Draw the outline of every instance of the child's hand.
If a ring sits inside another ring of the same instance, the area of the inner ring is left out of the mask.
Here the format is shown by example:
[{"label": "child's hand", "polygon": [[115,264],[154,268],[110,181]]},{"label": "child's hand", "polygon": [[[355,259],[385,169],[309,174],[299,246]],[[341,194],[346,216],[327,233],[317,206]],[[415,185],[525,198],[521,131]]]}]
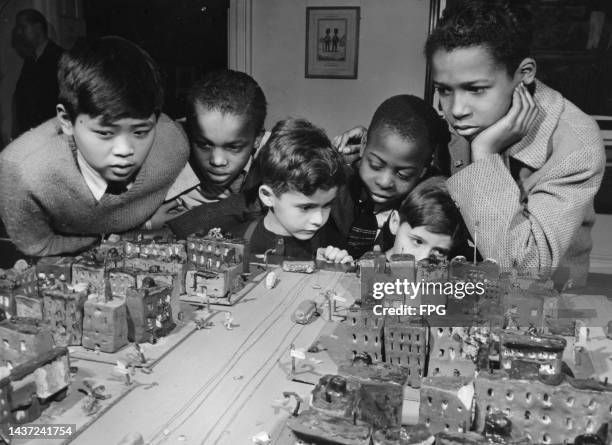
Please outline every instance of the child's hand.
[{"label": "child's hand", "polygon": [[521,83],[515,89],[513,95],[512,105],[508,113],[495,123],[476,136],[471,145],[472,160],[476,161],[490,154],[500,154],[511,145],[524,138],[532,126],[539,112],[536,104],[525,86]]},{"label": "child's hand", "polygon": [[361,153],[364,139],[368,129],[362,126],[357,126],[339,136],[336,136],[333,141],[334,146],[345,158],[346,162],[350,164],[361,157]]},{"label": "child's hand", "polygon": [[349,263],[353,261],[352,255],[351,257],[346,250],[342,250],[336,247],[330,246],[324,249],[320,249],[319,253],[322,257],[323,260],[336,263]]},{"label": "child's hand", "polygon": [[166,222],[171,220],[179,216],[189,210],[183,206],[182,200],[178,198],[171,201],[162,204],[149,220],[146,228],[154,230],[161,228]]}]

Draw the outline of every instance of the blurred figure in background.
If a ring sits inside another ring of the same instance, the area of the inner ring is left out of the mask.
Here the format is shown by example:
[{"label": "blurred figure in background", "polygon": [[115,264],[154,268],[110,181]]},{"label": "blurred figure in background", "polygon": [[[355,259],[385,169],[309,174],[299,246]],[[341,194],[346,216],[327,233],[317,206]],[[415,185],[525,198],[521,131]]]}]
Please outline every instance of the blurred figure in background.
[{"label": "blurred figure in background", "polygon": [[17,13],[15,28],[13,29],[12,46],[24,60],[23,66],[16,87],[14,97],[14,117],[13,138],[55,116],[58,94],[57,68],[63,49],[54,42],[48,38],[48,24],[42,13],[33,9],[24,9]]}]

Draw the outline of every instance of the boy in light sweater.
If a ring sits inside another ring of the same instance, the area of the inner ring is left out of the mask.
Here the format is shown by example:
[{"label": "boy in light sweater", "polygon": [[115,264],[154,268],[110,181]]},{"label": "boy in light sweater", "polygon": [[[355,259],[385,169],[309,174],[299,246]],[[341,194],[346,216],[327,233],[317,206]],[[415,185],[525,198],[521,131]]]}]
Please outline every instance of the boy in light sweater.
[{"label": "boy in light sweater", "polygon": [[99,239],[101,234],[131,230],[142,225],[162,203],[167,191],[186,163],[189,151],[187,140],[180,128],[161,112],[163,93],[159,71],[150,56],[133,43],[118,37],[104,37],[89,46],[76,49],[61,58],[58,74],[60,89],[56,118],[48,121],[21,136],[7,147],[0,156],[0,215],[13,242],[25,254],[36,256],[56,255],[77,252],[88,247]]}]

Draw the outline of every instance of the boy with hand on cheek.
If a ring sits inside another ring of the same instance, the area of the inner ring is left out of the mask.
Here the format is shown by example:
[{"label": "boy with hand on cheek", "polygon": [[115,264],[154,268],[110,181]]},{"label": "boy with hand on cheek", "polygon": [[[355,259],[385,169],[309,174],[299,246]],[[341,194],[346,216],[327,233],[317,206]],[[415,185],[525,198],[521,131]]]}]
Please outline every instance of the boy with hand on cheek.
[{"label": "boy with hand on cheek", "polygon": [[118,37],[105,37],[88,46],[64,54],[60,62],[58,75],[60,91],[57,117],[22,135],[2,152],[0,160],[0,213],[9,235],[17,247],[26,254],[36,256],[55,255],[78,252],[98,240],[101,234],[126,231],[139,227],[153,214],[163,201],[167,191],[185,164],[188,156],[187,140],[178,126],[161,112],[163,92],[160,74],[151,57],[133,43]]},{"label": "boy with hand on cheek", "polygon": [[284,252],[274,252],[287,258],[306,259],[315,259],[318,247],[328,247],[325,251],[325,259],[340,263],[351,262],[352,258],[346,251],[336,247],[341,238],[333,222],[329,219],[331,208],[340,187],[345,179],[342,157],[332,148],[331,143],[324,132],[307,121],[300,119],[288,119],[277,123],[272,130],[270,137],[257,156],[254,167],[260,176],[259,197],[266,210],[265,216],[245,231],[252,255],[261,255],[283,244]]},{"label": "boy with hand on cheek", "polygon": [[561,267],[559,280],[568,272],[573,284],[584,285],[589,268],[589,255],[592,245],[590,234],[595,218],[593,200],[602,180],[605,158],[601,137],[596,123],[561,95],[536,79],[536,61],[530,57],[531,31],[528,17],[509,1],[466,0],[457,2],[445,10],[443,18],[428,39],[425,50],[432,67],[433,80],[447,121],[454,130],[450,147],[453,174],[448,181],[448,188],[473,236],[478,230],[478,248],[483,256],[498,260],[502,267],[530,268],[542,272]]}]

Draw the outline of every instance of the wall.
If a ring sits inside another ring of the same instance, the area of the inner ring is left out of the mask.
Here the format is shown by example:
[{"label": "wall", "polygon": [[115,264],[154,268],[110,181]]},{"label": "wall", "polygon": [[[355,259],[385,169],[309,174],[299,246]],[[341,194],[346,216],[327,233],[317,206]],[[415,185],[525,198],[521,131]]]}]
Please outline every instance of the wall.
[{"label": "wall", "polygon": [[[306,118],[325,128],[331,137],[358,124],[368,125],[375,109],[385,99],[396,94],[407,93],[423,96],[425,77],[425,62],[422,51],[428,30],[429,0],[337,0],[333,2],[318,0],[254,0],[252,6],[252,75],[261,84],[269,103],[269,116],[266,123],[268,130],[277,120],[289,115]],[[305,60],[306,6],[361,6],[358,79],[308,79],[304,78]]]}]

